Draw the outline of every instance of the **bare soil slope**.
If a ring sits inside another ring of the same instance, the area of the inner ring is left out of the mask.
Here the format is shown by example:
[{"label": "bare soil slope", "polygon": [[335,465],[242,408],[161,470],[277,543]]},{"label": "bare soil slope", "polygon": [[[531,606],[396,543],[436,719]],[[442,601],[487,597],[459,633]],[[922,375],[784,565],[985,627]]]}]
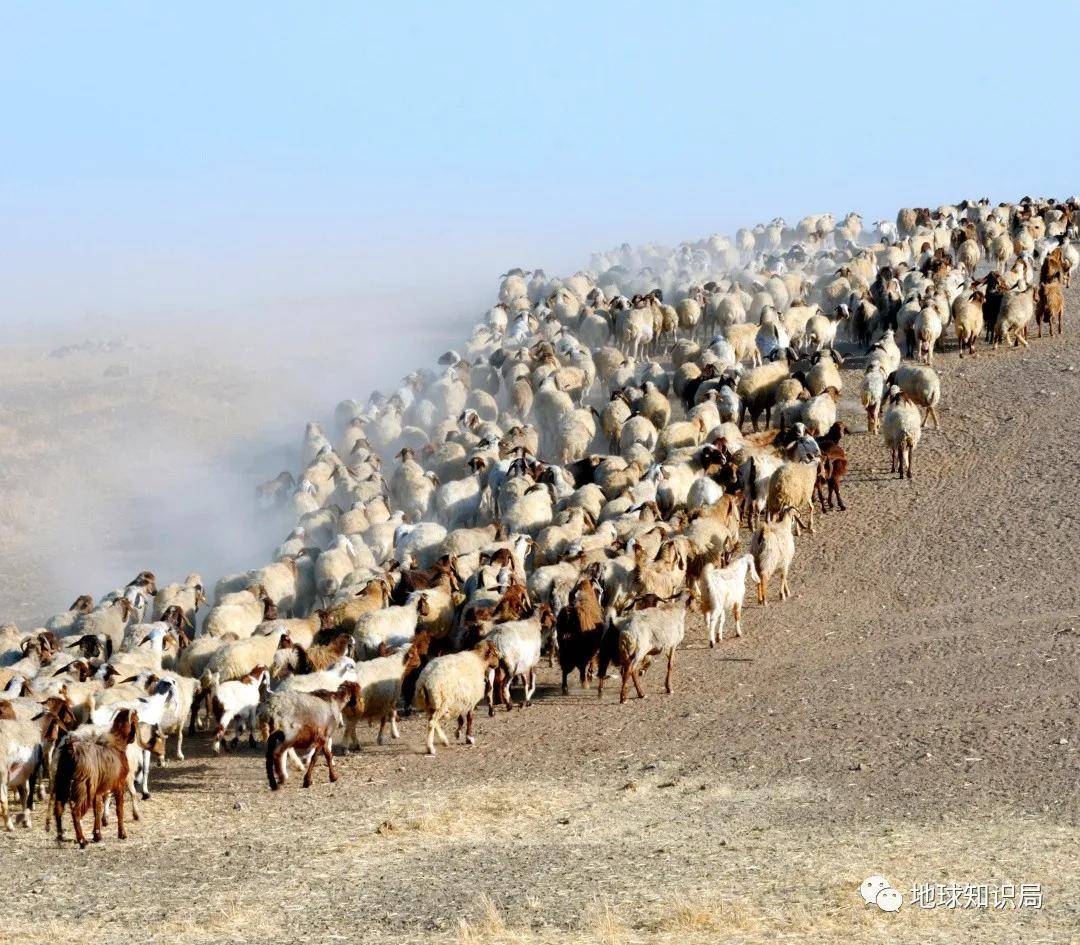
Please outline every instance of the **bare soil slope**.
[{"label": "bare soil slope", "polygon": [[[257,752],[213,759],[199,740],[185,761],[155,772],[156,792],[125,844],[113,838],[84,853],[57,847],[37,824],[0,841],[8,924],[17,940],[128,941],[134,924],[145,941],[506,941],[1075,942],[1080,934],[1080,724],[1080,583],[1076,577],[1080,355],[1076,293],[1071,294],[1064,339],[1032,340],[1030,350],[939,357],[944,389],[941,432],[928,431],[916,454],[914,482],[891,479],[884,445],[859,431],[849,439],[848,512],[823,515],[816,535],[798,540],[790,602],[747,606],[743,635],[709,651],[696,615],[689,647],[678,654],[675,695],[663,696],[657,670],[646,675],[647,700],[618,706],[614,689],[599,703],[592,689],[559,696],[557,670],[545,670],[537,705],[480,722],[478,745],[423,758],[420,720],[406,720],[402,741],[341,760],[341,780],[269,794]],[[918,882],[1042,883],[1043,909],[922,910],[908,903],[893,916],[861,903],[857,885],[879,871],[906,895]],[[844,415],[862,432],[855,370],[847,370]]]}]

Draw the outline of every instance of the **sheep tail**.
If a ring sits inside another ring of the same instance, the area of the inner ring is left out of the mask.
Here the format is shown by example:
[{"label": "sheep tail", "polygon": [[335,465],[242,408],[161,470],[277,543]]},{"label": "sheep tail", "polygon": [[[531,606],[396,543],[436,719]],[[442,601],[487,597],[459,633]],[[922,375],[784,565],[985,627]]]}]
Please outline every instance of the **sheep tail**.
[{"label": "sheep tail", "polygon": [[277,790],[279,786],[276,775],[275,766],[275,753],[285,740],[285,735],[282,730],[278,729],[273,731],[267,739],[266,744],[265,762],[268,781],[271,790]]}]

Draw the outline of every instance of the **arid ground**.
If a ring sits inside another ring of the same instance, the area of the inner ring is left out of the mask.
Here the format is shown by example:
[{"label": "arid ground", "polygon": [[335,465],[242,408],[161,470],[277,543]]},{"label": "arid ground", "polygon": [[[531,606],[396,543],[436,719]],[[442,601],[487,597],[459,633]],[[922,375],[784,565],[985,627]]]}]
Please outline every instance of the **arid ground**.
[{"label": "arid ground", "polygon": [[[851,470],[844,487],[848,510],[821,516],[816,534],[798,540],[790,601],[747,605],[743,635],[709,651],[698,615],[676,665],[676,693],[663,696],[656,669],[645,680],[648,699],[618,706],[616,691],[558,693],[557,670],[543,669],[540,697],[531,709],[481,718],[478,744],[423,757],[420,720],[406,719],[401,741],[340,759],[341,781],[269,792],[260,753],[246,750],[215,760],[203,738],[191,742],[187,760],[153,772],[154,794],[123,844],[113,837],[82,853],[44,833],[40,808],[33,828],[0,838],[5,940],[16,942],[559,942],[1068,943],[1080,940],[1080,586],[1077,576],[1080,411],[1080,306],[1071,292],[1065,337],[958,361],[953,342],[937,362],[945,386],[941,431],[926,432],[910,483],[890,478],[888,451],[866,431],[856,400],[858,359],[844,370]],[[64,573],[62,547],[98,557],[52,508],[65,495],[113,490],[122,505],[125,483],[96,481],[95,445],[119,428],[115,411],[133,410],[151,443],[156,417],[212,418],[200,460],[250,483],[277,473],[286,455],[264,434],[261,452],[232,448],[274,428],[291,392],[268,404],[257,380],[274,362],[237,367],[225,357],[188,357],[164,367],[161,347],[144,339],[143,365],[109,385],[101,375],[115,357],[97,353],[34,361],[28,351],[5,351],[0,422],[0,617],[27,620],[131,577],[145,543],[127,517],[118,535],[103,526],[102,541],[126,541],[125,573],[90,566],[76,579]],[[1042,909],[903,909],[888,915],[858,898],[861,881],[881,872],[908,898],[915,883],[1042,884]],[[213,580],[196,535],[182,534],[165,565],[148,561],[169,581],[197,568]],[[220,510],[242,524],[252,517],[244,499]],[[302,425],[280,434],[297,443]],[[149,447],[136,436],[130,455]]]}]

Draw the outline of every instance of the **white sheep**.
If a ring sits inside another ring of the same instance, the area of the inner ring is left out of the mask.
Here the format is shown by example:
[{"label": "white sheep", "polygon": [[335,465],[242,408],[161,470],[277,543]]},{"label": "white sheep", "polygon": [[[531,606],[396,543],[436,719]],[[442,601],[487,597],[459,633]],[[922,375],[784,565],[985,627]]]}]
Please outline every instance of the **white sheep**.
[{"label": "white sheep", "polygon": [[[509,689],[515,680],[521,680],[524,689],[523,704],[529,707],[537,684],[537,669],[545,636],[551,637],[554,625],[554,618],[550,607],[541,607],[538,614],[528,619],[505,622],[497,626],[485,638],[496,650],[499,660],[499,668],[489,670],[488,693],[489,714],[493,714],[496,695],[500,696],[509,711],[514,705]],[[502,677],[498,693],[496,693],[496,672],[501,673]]]},{"label": "white sheep", "polygon": [[885,369],[880,361],[874,361],[867,367],[860,385],[860,400],[867,414],[868,433],[875,434],[879,432],[881,407],[887,387],[887,377]]},{"label": "white sheep", "polygon": [[910,401],[925,410],[922,420],[923,427],[931,417],[936,430],[940,425],[936,408],[941,402],[941,384],[939,376],[930,365],[919,365],[917,366],[902,366],[888,376],[887,381],[888,386],[896,385],[907,397]]},{"label": "white sheep", "polygon": [[439,557],[439,549],[447,534],[447,529],[439,524],[431,522],[422,522],[414,525],[400,524],[394,532],[394,554],[399,563],[406,565],[411,561],[415,568],[430,568]]},{"label": "white sheep", "polygon": [[219,754],[230,724],[236,718],[238,725],[233,742],[234,748],[239,740],[241,726],[246,727],[251,747],[255,746],[256,713],[263,693],[269,682],[269,671],[264,667],[254,667],[252,672],[237,679],[220,682],[211,678],[210,694],[211,708],[215,723],[215,733],[211,748],[214,755]]},{"label": "white sheep", "polygon": [[891,452],[891,472],[895,473],[899,465],[899,475],[902,479],[906,473],[908,479],[912,478],[912,455],[918,444],[921,435],[922,421],[918,408],[895,384],[890,389],[888,397],[888,405],[884,413],[882,433]]},{"label": "white sheep", "polygon": [[697,594],[700,606],[706,618],[706,625],[710,647],[714,647],[717,642],[722,642],[726,612],[730,609],[735,621],[735,635],[741,637],[741,615],[745,593],[747,574],[756,582],[760,581],[752,554],[745,554],[722,569],[710,561],[706,563],[697,581]]},{"label": "white sheep", "polygon": [[387,607],[362,614],[356,618],[353,634],[358,658],[362,660],[374,658],[379,655],[381,646],[395,647],[408,644],[415,636],[420,618],[428,616],[430,612],[425,592],[410,595],[405,605]]},{"label": "white sheep", "polygon": [[[670,695],[673,691],[672,680],[676,650],[684,638],[686,609],[679,605],[673,609],[666,607],[653,607],[633,611],[621,617],[609,616],[609,633],[617,634],[616,655],[622,674],[620,703],[625,703],[628,683],[632,681],[640,699],[645,699],[639,676],[651,656],[667,657],[667,666],[663,690]],[[598,675],[598,696],[602,696],[603,682],[606,675],[608,653],[602,653]]]},{"label": "white sheep", "polygon": [[774,520],[763,522],[753,534],[750,544],[750,550],[758,576],[758,603],[767,607],[767,593],[769,581],[776,572],[780,573],[780,600],[790,597],[788,575],[795,551],[793,527],[800,523],[795,509],[789,506],[784,508]]},{"label": "white sheep", "polygon": [[433,658],[424,667],[417,680],[413,704],[416,709],[426,712],[429,720],[426,747],[428,756],[435,756],[435,735],[448,747],[449,742],[440,724],[444,719],[458,717],[457,738],[464,727],[468,745],[476,744],[473,729],[473,714],[476,706],[484,697],[490,671],[499,665],[499,653],[489,641],[483,641],[475,649]]}]

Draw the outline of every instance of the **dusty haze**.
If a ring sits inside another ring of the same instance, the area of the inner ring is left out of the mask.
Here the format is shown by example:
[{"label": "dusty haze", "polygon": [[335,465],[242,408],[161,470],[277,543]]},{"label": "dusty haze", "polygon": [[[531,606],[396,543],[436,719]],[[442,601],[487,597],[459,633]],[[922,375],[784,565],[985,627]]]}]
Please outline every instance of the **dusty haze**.
[{"label": "dusty haze", "polygon": [[254,514],[253,487],[285,468],[295,469],[305,421],[329,417],[337,401],[388,386],[462,337],[492,292],[460,286],[452,295],[418,291],[411,302],[374,292],[356,300],[307,299],[243,310],[160,312],[142,317],[92,315],[18,324],[8,332],[0,379],[0,539],[0,619],[31,625],[62,609],[79,593],[99,595],[148,567],[168,582],[197,569],[209,582],[227,571],[262,565],[292,525]]}]

